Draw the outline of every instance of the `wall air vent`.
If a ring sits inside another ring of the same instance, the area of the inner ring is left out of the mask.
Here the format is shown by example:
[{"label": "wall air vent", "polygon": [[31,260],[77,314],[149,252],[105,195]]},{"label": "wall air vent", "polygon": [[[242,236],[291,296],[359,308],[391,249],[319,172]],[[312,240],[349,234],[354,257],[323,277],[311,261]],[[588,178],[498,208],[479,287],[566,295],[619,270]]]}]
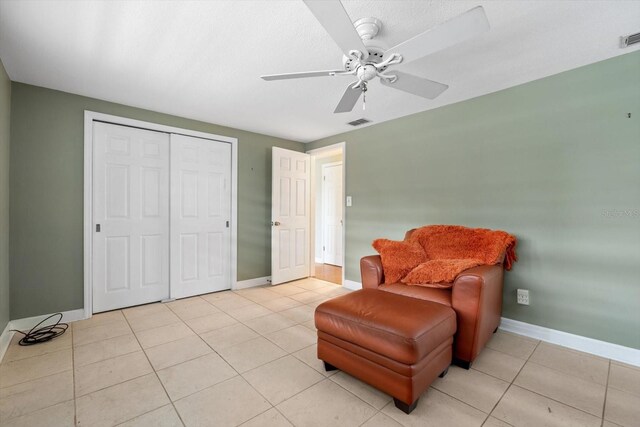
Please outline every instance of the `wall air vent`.
[{"label": "wall air vent", "polygon": [[347,123],[347,124],[356,127],[354,126],[359,126],[368,123],[370,123],[370,120],[363,118],[361,118]]},{"label": "wall air vent", "polygon": [[627,47],[635,44],[640,43],[640,33],[636,33],[622,38],[622,41],[623,47]]}]

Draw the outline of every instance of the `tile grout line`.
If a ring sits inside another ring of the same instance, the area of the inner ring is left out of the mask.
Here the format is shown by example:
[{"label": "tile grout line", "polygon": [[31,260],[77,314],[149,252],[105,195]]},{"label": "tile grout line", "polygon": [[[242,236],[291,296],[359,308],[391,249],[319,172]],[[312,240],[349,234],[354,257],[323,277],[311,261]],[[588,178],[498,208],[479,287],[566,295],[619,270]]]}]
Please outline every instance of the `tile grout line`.
[{"label": "tile grout line", "polygon": [[[391,398],[391,401],[387,402],[380,410],[367,402],[359,396],[347,389],[339,383],[331,379],[339,373],[336,374],[329,377],[325,377],[325,379],[330,381],[341,388],[361,401],[366,405],[374,409],[375,410],[374,414],[359,425],[360,427],[367,422],[372,418],[382,411],[382,408],[386,407],[390,403],[393,401],[393,397],[390,396],[383,392],[383,393]],[[375,387],[371,386],[363,381],[353,376],[353,378],[375,389]],[[340,372],[344,372],[344,374],[351,376],[345,372],[340,370]]]},{"label": "tile grout line", "polygon": [[[589,415],[594,417],[598,417],[591,413],[564,402],[545,395],[522,386],[516,385],[516,386],[535,394],[556,402]],[[611,363],[611,359],[606,359],[608,363],[607,378],[605,386],[605,399],[603,403],[603,414],[601,417],[601,426],[604,421],[604,409],[606,402],[606,394],[607,392],[609,375]],[[525,364],[529,363],[549,369],[553,370],[555,372],[575,378],[582,379],[582,378],[564,372],[535,362],[527,360]],[[568,349],[574,353],[579,354],[584,352],[576,351],[572,349]],[[585,381],[593,384],[602,385],[592,381],[584,380]],[[543,343],[542,339],[539,344]],[[531,356],[534,354],[532,352]]]},{"label": "tile grout line", "polygon": [[[578,411],[588,415],[595,418],[599,417],[582,409],[578,408],[566,403],[553,398],[519,385],[513,383],[524,367],[529,361],[527,358],[527,361],[520,370],[514,379],[507,391],[513,386],[520,388],[528,392],[535,394],[544,398],[555,402],[567,407]],[[503,398],[505,393],[506,395],[506,390],[503,396]],[[540,341],[541,344],[543,341]],[[536,362],[530,362],[535,363]],[[536,347],[537,349],[537,344]]]},{"label": "tile grout line", "polygon": [[[472,367],[472,364],[469,369],[469,370],[473,369],[475,371],[501,381],[510,384],[505,390],[500,397],[496,402],[493,407],[488,413],[466,402],[455,396],[453,396],[441,390],[430,385],[429,387],[445,395],[485,414],[487,414],[483,422],[483,424],[486,422],[495,408],[502,399],[521,370],[522,370],[537,347],[541,341],[538,342],[529,356],[525,359],[518,358],[514,356],[513,357],[517,359],[525,361],[522,366],[518,372],[510,382],[479,370]],[[511,355],[495,349],[491,348],[491,350],[507,355],[511,356]]]},{"label": "tile grout line", "polygon": [[[153,365],[149,359],[137,336],[131,327],[129,320],[125,314],[125,320],[129,326],[138,344],[141,348],[144,355],[158,381],[165,393],[168,399],[183,426],[187,425],[184,422],[173,401],[169,395],[164,385],[158,375]],[[146,414],[154,411],[166,405],[161,406],[145,413],[139,415],[128,420],[123,421],[123,423],[139,417]],[[167,308],[173,313],[169,307]]]},{"label": "tile grout line", "polygon": [[[236,370],[238,373],[243,379],[250,386],[272,406],[272,407],[250,419],[253,419],[273,408],[277,411],[288,421],[295,426],[293,422],[287,418],[285,414],[278,410],[277,405],[274,405],[244,377],[244,374],[264,366],[275,361],[280,360],[286,357],[290,356],[297,361],[316,372],[318,371],[303,361],[296,357],[293,353],[305,349],[315,344],[311,344],[293,352],[289,352],[285,349],[281,347],[276,343],[270,340],[259,332],[255,331],[262,337],[266,339],[277,347],[283,350],[286,354],[282,356],[241,373]],[[330,380],[334,384],[340,387],[353,396],[360,400],[366,405],[372,408],[376,411],[372,416],[363,422],[363,424],[376,415],[380,411],[350,391],[346,389],[339,384],[333,381],[328,377],[321,374],[323,373],[317,373],[323,377],[318,381],[301,390],[295,394],[278,403],[278,405],[283,403],[306,391],[316,385],[321,383],[326,380]],[[221,355],[219,356],[235,370],[235,368]],[[306,306],[306,304],[302,304],[291,308],[295,308],[301,306]],[[249,328],[251,327],[243,323],[243,321],[238,321]],[[289,327],[301,325],[301,323],[295,323],[297,324]],[[281,331],[279,330],[270,332],[271,333]],[[280,330],[289,328],[288,326]],[[243,424],[249,421],[248,419]],[[268,307],[264,307],[270,310]]]},{"label": "tile grout line", "polygon": [[71,371],[72,379],[73,398],[45,406],[36,410],[29,411],[17,416],[10,417],[5,420],[13,420],[33,414],[73,400],[74,408],[74,426],[76,421],[75,389],[75,376],[73,366],[74,366],[73,359],[73,334],[72,329],[70,329],[72,344],[70,348],[63,348],[51,352],[16,360],[4,363],[0,363],[0,365],[5,365],[15,361],[26,360],[35,357],[46,356],[58,352],[71,349],[72,362],[71,369],[46,375],[0,388],[0,390],[22,385],[30,382],[37,381],[57,375],[59,375]]},{"label": "tile grout line", "polygon": [[[7,389],[16,386],[39,380],[64,373],[74,369],[73,368],[65,370],[49,374],[48,374],[28,380],[19,382],[17,383],[6,386],[0,387],[0,391],[2,389]],[[53,353],[46,353],[39,356],[44,356],[55,353],[56,352],[51,352]],[[73,352],[72,348],[66,348],[65,349],[58,350],[61,351],[68,350],[71,349]],[[25,360],[27,359],[23,359],[21,360]]]},{"label": "tile grout line", "polygon": [[[190,325],[183,321],[186,327],[190,329],[198,338],[203,341],[205,345],[209,347],[212,351],[215,354],[229,366],[232,370],[236,372],[236,375],[232,377],[211,385],[195,392],[181,397],[178,401],[186,398],[195,394],[203,391],[222,383],[236,377],[237,376],[239,376],[253,388],[253,386],[246,381],[247,380],[242,377],[241,373],[237,371],[237,369],[233,366],[217,351],[205,340],[196,332],[192,329]],[[173,401],[168,395],[168,392],[167,395],[177,413],[181,420],[182,422],[182,418],[177,410]],[[156,374],[157,376],[157,372],[155,369],[152,364],[152,368]],[[164,385],[162,382],[158,376],[158,378],[164,389]],[[205,333],[212,332],[210,331],[206,331]],[[266,401],[270,404],[271,404],[268,400]],[[175,366],[179,366],[177,365],[172,365]],[[217,329],[221,329],[223,328],[219,328]],[[194,360],[196,359],[192,359],[190,360]],[[226,291],[221,291],[224,292]],[[166,388],[165,391],[166,393]]]},{"label": "tile grout line", "polygon": [[566,403],[550,397],[535,391],[530,390],[524,387],[520,386],[516,384],[513,384],[514,386],[533,394],[535,394],[546,399],[550,400],[559,404],[580,412],[595,418],[599,418],[599,416],[595,415],[592,413],[587,412],[582,409],[573,406]]},{"label": "tile grout line", "polygon": [[[301,349],[290,352],[284,349],[261,333],[257,331],[258,336],[266,339],[277,347],[282,349],[285,353],[285,355],[255,367],[242,373],[238,372],[225,358],[206,341],[202,338],[201,334],[197,333],[179,316],[176,313],[171,307],[166,307],[181,320],[173,324],[182,323],[197,336],[202,341],[216,354],[230,366],[233,370],[239,376],[257,392],[261,396],[263,395],[249,383],[243,375],[268,364],[284,358],[291,355],[296,360],[302,362],[306,366],[312,369],[316,372],[320,372],[312,366],[308,364],[293,354],[313,346],[315,344],[312,344],[305,346]],[[504,397],[513,386],[520,388],[521,386],[516,385],[515,382],[529,362],[536,365],[540,364],[531,361],[531,358],[543,342],[538,340],[533,350],[525,360],[524,358],[524,363],[515,375],[510,382],[479,370],[472,367],[476,372],[486,375],[489,377],[508,383],[508,386],[499,398],[482,423],[483,425],[488,422],[496,408],[504,398]],[[375,412],[360,425],[365,424],[373,418],[382,413],[382,409],[378,409],[347,389],[330,377],[325,377],[323,374],[323,378],[306,388],[300,391],[279,403],[280,404],[289,400],[295,397],[318,384],[322,383],[323,380],[330,380],[332,383],[337,385],[356,398],[375,410]],[[152,365],[146,351],[150,349],[167,343],[160,344],[156,346],[153,346],[148,349],[143,348],[140,343],[136,334],[132,329],[130,325],[129,320],[126,316],[123,316],[129,328],[131,333],[135,338],[144,354],[153,371],[158,379],[170,401],[176,413],[183,424],[182,418],[178,412],[173,401],[169,396],[167,390],[157,374],[158,371]],[[75,337],[74,331],[72,328],[72,342],[71,346],[72,358],[72,372],[73,388],[74,410],[74,422],[77,422],[77,405],[75,377],[75,350],[76,346],[74,345]],[[600,425],[602,426],[605,422],[604,415],[606,408],[606,402],[611,370],[612,361],[610,359],[606,359],[608,362],[607,378],[605,386],[605,400],[604,400]],[[565,403],[549,397],[545,395],[528,389],[522,386],[522,389],[565,406],[579,411],[589,415],[594,416],[593,414],[572,406]],[[271,409],[275,409],[278,414],[288,421],[291,422],[279,409],[265,398],[265,401],[269,403],[270,408],[253,417],[248,420],[243,421],[244,424],[267,412]],[[273,333],[299,325],[304,326],[303,323],[307,323],[309,321],[301,322],[291,319],[294,323],[294,325],[288,326],[278,330],[269,332],[269,333]],[[244,322],[246,322],[266,316],[271,315],[269,314],[263,316],[259,316],[256,318],[244,320],[237,320],[236,324],[244,326],[254,330]],[[307,304],[303,303],[300,305],[296,306],[277,312],[272,312],[272,314],[278,314],[282,315],[281,312],[291,309],[302,307],[312,307],[313,303]],[[206,390],[231,379],[230,377],[227,380],[221,381],[187,396],[181,397],[178,401],[199,392]],[[479,409],[467,403],[440,390],[433,388],[436,390],[466,405],[475,409]],[[166,404],[159,407],[138,415],[128,420],[122,422],[122,424],[159,409],[165,406]],[[201,298],[199,298],[217,309],[222,313],[232,316],[223,310],[219,308],[210,302]],[[262,304],[240,295],[238,296],[250,301],[255,305],[262,306]],[[574,377],[574,375],[567,374],[554,368],[550,368],[544,365],[540,365],[561,373]],[[141,377],[139,376],[113,385],[122,384]],[[44,355],[66,350],[65,348],[50,352],[42,354]],[[172,324],[168,325],[164,325],[154,328],[144,329],[146,330],[156,329],[172,325]],[[210,331],[202,332],[204,334],[225,328],[223,326],[222,328],[214,329]],[[99,342],[105,340],[101,340],[90,343],[83,344],[79,347]],[[179,363],[184,363],[204,356],[198,356],[198,357],[181,362]],[[118,355],[104,360],[112,359],[124,355]],[[66,371],[44,376],[46,377],[59,374]],[[491,349],[499,353],[508,354],[495,349]],[[92,362],[91,364],[83,365],[84,367],[98,362]],[[109,339],[117,338],[120,336],[116,336],[108,338]],[[85,396],[95,392],[93,392],[82,395]],[[389,405],[389,401],[383,408]],[[21,360],[25,360],[30,358],[18,359]],[[103,326],[105,325],[98,325],[95,327]],[[267,307],[266,307],[268,310],[273,311]],[[132,352],[123,354],[131,354]],[[575,352],[579,354],[583,352]],[[34,358],[38,356],[30,356]],[[111,387],[114,385],[106,387],[105,388]],[[227,325],[230,327],[234,325]],[[175,342],[175,340],[170,341],[171,342]],[[85,329],[91,329],[90,327]],[[171,366],[177,366],[178,364]],[[55,405],[49,405],[50,407]],[[309,328],[312,332],[314,331]],[[248,341],[246,340],[242,342]],[[33,380],[29,380],[28,382]]]},{"label": "tile grout line", "polygon": [[[244,381],[270,405],[270,408],[245,421],[240,424],[243,424],[257,417],[270,410],[271,409],[277,409],[271,402],[256,389],[255,388],[251,383],[247,381],[241,373],[219,353],[205,340],[197,333],[185,322],[183,322],[192,332],[202,340],[205,344],[206,345],[232,369],[236,372],[235,376],[228,379],[224,380],[200,390],[182,397],[177,400],[181,400],[200,392],[216,386],[217,385],[229,380],[238,376],[242,378],[243,382]],[[182,418],[181,418],[179,413],[176,408],[176,412],[182,421]],[[278,360],[284,357],[286,357],[286,355],[279,358],[273,360]],[[266,363],[255,368],[257,368],[261,366],[263,366],[267,363],[271,363],[270,362],[266,362]],[[238,323],[245,325],[242,322],[238,321]],[[214,329],[216,330],[223,329],[224,327],[222,328]],[[207,333],[212,331],[207,331],[203,333]],[[289,420],[282,414],[285,419]],[[221,308],[220,311],[224,312]],[[214,305],[212,304],[207,301],[209,304]],[[169,397],[169,398],[171,402],[171,398]],[[230,326],[234,326],[232,325],[227,325]],[[161,384],[163,383],[160,380]],[[242,341],[245,342],[247,341]],[[173,365],[176,366],[178,365]],[[155,372],[155,367],[154,370]],[[173,405],[173,400],[172,403]]]},{"label": "tile grout line", "polygon": [[295,425],[292,420],[291,420],[281,411],[275,406],[273,406],[273,410],[274,409],[280,414],[281,414],[284,419],[288,421],[291,425],[295,427]]},{"label": "tile grout line", "polygon": [[[509,385],[502,395],[495,404],[489,413],[485,421],[492,415],[496,408],[513,385],[515,381],[520,374],[535,352],[542,341],[538,340],[534,348],[531,352],[522,366],[518,371],[509,384]],[[499,420],[503,421],[502,419]],[[499,350],[494,350],[497,351]]]},{"label": "tile grout line", "polygon": [[[5,366],[11,363],[23,361],[37,357],[48,355],[59,352],[65,350],[67,350],[69,347],[63,347],[58,349],[39,354],[18,359],[11,360],[5,361],[7,360],[0,361],[0,365],[5,365]],[[7,352],[8,354],[9,347],[7,348]],[[6,359],[6,353],[4,358]],[[5,388],[4,386],[0,388]],[[70,347],[73,347],[72,344]]]},{"label": "tile grout line", "polygon": [[75,358],[74,337],[74,330],[73,326],[70,326],[71,332],[71,350],[72,364],[71,368],[72,372],[73,399],[74,411],[74,426],[78,425],[77,414],[76,386],[75,379]]},{"label": "tile grout line", "polygon": [[604,425],[604,420],[606,408],[608,390],[609,386],[608,386],[611,373],[611,359],[609,359],[608,369],[607,373],[607,377],[605,387],[605,392],[603,405],[602,412],[601,423],[601,427],[605,426]]},{"label": "tile grout line", "polygon": [[[122,310],[113,310],[118,311],[122,313],[122,319],[120,319],[108,322],[107,323],[84,328],[81,330],[88,330],[99,327],[107,326],[113,323],[116,323],[122,320],[127,324],[129,331],[125,334],[115,336],[107,338],[104,340],[100,340],[82,344],[76,347],[81,347],[97,343],[103,341],[117,338],[131,334],[136,340],[140,348],[134,351],[107,358],[102,360],[83,365],[83,367],[109,360],[135,353],[141,351],[145,356],[152,369],[166,393],[168,398],[182,422],[182,419],[179,414],[175,407],[174,403],[168,395],[168,393],[164,387],[164,384],[160,380],[157,374],[157,370],[153,366],[150,361],[146,353],[146,349],[142,346],[138,338],[136,333],[131,326],[129,319],[126,315]],[[250,383],[247,382],[243,375],[239,372],[231,365],[225,359],[202,338],[200,334],[196,333],[187,323],[170,308],[170,306],[167,306],[170,312],[171,312],[179,318],[179,321],[165,325],[158,326],[153,328],[149,328],[137,331],[138,333],[150,330],[157,329],[181,323],[185,325],[188,328],[215,353],[222,359],[236,372],[237,376],[239,376],[253,388]],[[42,355],[53,353],[70,349],[72,353],[72,365],[71,369],[73,382],[74,393],[73,401],[74,399],[74,421],[77,422],[76,401],[75,378],[75,368],[74,351],[75,347],[73,340],[73,331],[72,333],[72,342],[70,348],[64,348],[53,351],[49,353],[45,353]],[[267,364],[285,357],[290,355],[296,360],[302,362],[306,366],[312,369],[314,368],[310,366],[303,361],[294,356],[292,352],[289,352],[276,344],[276,343],[268,339],[267,337],[256,331],[260,336],[266,339],[277,347],[288,353],[283,356],[273,360],[251,369],[251,370],[256,369]],[[95,390],[78,397],[82,397],[102,390],[140,378],[149,374],[144,374],[126,380],[121,382],[100,388],[100,389]],[[123,421],[122,424],[156,410],[160,408],[155,408],[150,411],[140,414],[128,420]],[[277,331],[273,331],[269,333],[271,333],[286,329],[295,326],[301,325],[303,324],[292,319],[291,319],[294,323],[294,324],[281,329]],[[222,313],[230,315],[222,309],[218,307],[206,300],[199,298],[201,299],[210,305],[211,305],[217,309]],[[292,308],[305,307],[308,305],[303,303],[302,303],[293,307],[291,307],[281,311],[285,311]],[[309,388],[325,379],[330,377],[324,377],[309,387]],[[237,320],[237,323],[249,327],[243,323],[245,322],[235,319],[233,320]],[[67,371],[63,371],[57,373],[44,376],[46,377],[59,374]],[[260,304],[245,298],[253,303],[253,304],[260,305]],[[154,348],[160,345],[167,344],[165,343],[154,346],[148,348]],[[313,345],[313,344],[304,347],[303,348],[295,351],[298,351]],[[168,343],[177,341],[180,339],[168,341]],[[271,405],[270,409],[276,407],[267,401]],[[215,386],[216,384],[205,388],[206,389]],[[195,393],[190,394],[181,398],[187,397]],[[193,360],[198,358],[196,358],[185,361],[186,362]],[[279,314],[278,312],[274,312],[271,314]],[[24,360],[29,358],[18,359],[20,360]],[[254,391],[261,395],[257,390]],[[49,405],[48,408],[55,405]],[[211,332],[212,331],[207,331],[203,333]],[[207,315],[205,315],[197,317],[203,317]],[[249,319],[245,321],[252,320],[253,319]],[[149,315],[157,314],[153,313]],[[40,409],[46,409],[45,407]],[[30,356],[33,357],[38,357],[36,356]],[[151,305],[156,303],[151,303]],[[270,310],[272,309],[266,308]],[[33,380],[29,380],[28,382]]]}]

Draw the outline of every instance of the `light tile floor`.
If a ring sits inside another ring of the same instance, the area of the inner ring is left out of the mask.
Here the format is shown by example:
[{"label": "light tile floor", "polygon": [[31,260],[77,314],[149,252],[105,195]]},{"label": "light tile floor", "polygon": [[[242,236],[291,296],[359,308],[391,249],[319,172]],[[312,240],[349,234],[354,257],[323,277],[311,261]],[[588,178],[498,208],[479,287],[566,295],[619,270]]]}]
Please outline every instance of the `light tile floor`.
[{"label": "light tile floor", "polygon": [[416,410],[408,416],[395,408],[390,397],[342,372],[325,372],[316,355],[313,311],[322,301],[348,292],[333,284],[310,278],[284,285],[210,294],[163,304],[153,304],[95,315],[89,320],[75,322],[65,335],[47,344],[20,348],[15,337],[0,366],[0,426],[13,426],[191,426],[417,426],[640,426],[640,369],[501,331],[495,334],[469,372],[453,366],[444,379],[438,379],[422,397]]}]

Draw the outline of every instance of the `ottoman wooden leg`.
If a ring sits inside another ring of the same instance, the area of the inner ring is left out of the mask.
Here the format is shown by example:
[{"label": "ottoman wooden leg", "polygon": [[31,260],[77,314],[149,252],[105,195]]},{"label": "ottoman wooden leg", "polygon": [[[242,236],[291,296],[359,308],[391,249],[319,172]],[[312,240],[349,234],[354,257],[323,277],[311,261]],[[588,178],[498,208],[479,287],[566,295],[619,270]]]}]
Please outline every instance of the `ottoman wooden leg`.
[{"label": "ottoman wooden leg", "polygon": [[406,413],[406,414],[410,414],[417,406],[417,405],[419,398],[415,400],[412,404],[408,404],[399,400],[395,398],[394,397],[394,402],[396,407]]},{"label": "ottoman wooden leg", "polygon": [[471,365],[471,362],[455,358],[453,360],[453,364],[467,370],[469,370]]},{"label": "ottoman wooden leg", "polygon": [[323,361],[324,365],[324,367],[327,372],[336,370],[339,369],[325,361]]}]

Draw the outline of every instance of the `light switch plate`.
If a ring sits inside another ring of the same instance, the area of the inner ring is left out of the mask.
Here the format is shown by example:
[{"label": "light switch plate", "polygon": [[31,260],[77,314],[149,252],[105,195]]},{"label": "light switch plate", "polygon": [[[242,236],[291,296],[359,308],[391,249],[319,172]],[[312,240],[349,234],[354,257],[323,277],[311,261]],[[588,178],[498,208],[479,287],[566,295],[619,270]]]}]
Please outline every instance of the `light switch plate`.
[{"label": "light switch plate", "polygon": [[351,207],[352,205],[352,197],[350,196],[346,196],[346,205],[347,207]]}]

